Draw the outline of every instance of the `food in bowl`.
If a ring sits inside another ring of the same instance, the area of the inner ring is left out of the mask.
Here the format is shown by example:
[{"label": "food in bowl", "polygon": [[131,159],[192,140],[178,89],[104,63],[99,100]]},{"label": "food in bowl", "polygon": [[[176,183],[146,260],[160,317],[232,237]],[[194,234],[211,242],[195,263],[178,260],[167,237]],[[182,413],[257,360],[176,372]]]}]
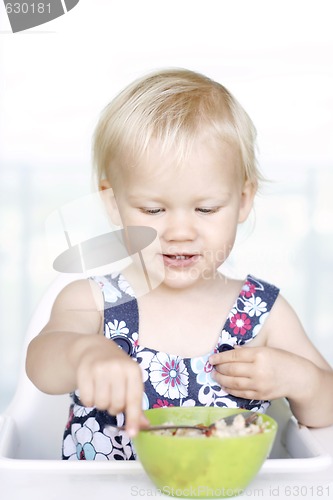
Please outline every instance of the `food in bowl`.
[{"label": "food in bowl", "polygon": [[[154,432],[163,435],[189,437],[217,437],[222,438],[258,434],[265,431],[268,422],[264,422],[260,415],[251,423],[247,425],[246,420],[242,414],[238,414],[234,419],[231,424],[227,424],[225,420],[220,418],[215,423],[213,427],[207,427],[202,424],[199,424],[199,428],[202,425],[203,430],[194,428],[162,429]],[[165,425],[170,426],[175,425],[175,422],[166,422]]]},{"label": "food in bowl", "polygon": [[[210,435],[208,439],[201,433],[194,435],[175,435],[168,431],[140,432],[134,439],[134,444],[138,457],[145,471],[160,492],[178,497],[213,498],[230,497],[241,494],[256,475],[269,454],[273,444],[277,429],[277,423],[269,415],[260,415],[259,427],[261,432],[246,433],[242,431],[235,435],[219,436]],[[145,414],[152,425],[161,425],[170,422],[174,424],[200,424],[207,425],[240,410],[214,407],[169,407],[147,410]]]}]

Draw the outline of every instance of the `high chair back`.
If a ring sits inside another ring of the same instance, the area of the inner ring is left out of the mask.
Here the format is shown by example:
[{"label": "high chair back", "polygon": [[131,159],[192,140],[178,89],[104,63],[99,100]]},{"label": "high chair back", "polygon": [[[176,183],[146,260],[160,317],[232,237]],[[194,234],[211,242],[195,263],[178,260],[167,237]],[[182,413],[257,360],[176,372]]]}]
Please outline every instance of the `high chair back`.
[{"label": "high chair back", "polygon": [[6,458],[25,459],[61,459],[61,448],[62,436],[66,422],[70,401],[68,395],[55,396],[42,393],[36,388],[28,378],[25,371],[25,357],[28,344],[40,331],[48,321],[53,302],[62,288],[70,282],[81,278],[76,274],[60,274],[48,289],[39,303],[31,319],[26,335],[22,352],[22,359],[17,387],[14,397],[8,407],[0,417],[0,469],[2,459]]}]

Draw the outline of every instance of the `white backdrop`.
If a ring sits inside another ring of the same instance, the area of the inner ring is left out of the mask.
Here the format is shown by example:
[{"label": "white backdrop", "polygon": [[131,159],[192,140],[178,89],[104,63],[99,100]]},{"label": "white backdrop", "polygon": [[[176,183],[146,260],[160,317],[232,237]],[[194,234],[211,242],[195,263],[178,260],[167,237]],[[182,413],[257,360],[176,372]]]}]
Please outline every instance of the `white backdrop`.
[{"label": "white backdrop", "polygon": [[67,14],[49,23],[25,32],[12,34],[2,3],[0,7],[0,156],[1,166],[0,189],[0,274],[1,290],[0,313],[0,409],[6,405],[13,393],[21,354],[22,339],[33,310],[54,275],[46,249],[44,223],[51,211],[91,190],[91,136],[100,111],[115,94],[136,77],[155,69],[170,66],[184,67],[204,73],[226,85],[249,112],[258,130],[261,169],[271,181],[257,200],[255,225],[251,235],[242,232],[229,264],[232,272],[241,276],[249,272],[276,283],[298,312],[311,337],[329,361],[333,364],[333,314],[332,310],[333,214],[332,189],[333,179],[333,33],[331,27],[330,0],[305,1],[233,0],[168,0],[80,0],[79,4]]}]

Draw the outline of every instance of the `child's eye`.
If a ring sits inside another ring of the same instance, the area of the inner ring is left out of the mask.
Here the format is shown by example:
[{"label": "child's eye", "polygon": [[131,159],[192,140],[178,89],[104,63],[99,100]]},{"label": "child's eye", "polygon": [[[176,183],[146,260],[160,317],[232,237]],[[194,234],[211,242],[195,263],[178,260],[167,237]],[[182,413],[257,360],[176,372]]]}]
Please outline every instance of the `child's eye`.
[{"label": "child's eye", "polygon": [[163,209],[159,208],[142,208],[140,209],[143,213],[153,215],[159,214],[163,212]]},{"label": "child's eye", "polygon": [[219,207],[202,207],[200,208],[196,208],[196,211],[200,213],[206,214],[210,214],[215,213],[219,210]]}]

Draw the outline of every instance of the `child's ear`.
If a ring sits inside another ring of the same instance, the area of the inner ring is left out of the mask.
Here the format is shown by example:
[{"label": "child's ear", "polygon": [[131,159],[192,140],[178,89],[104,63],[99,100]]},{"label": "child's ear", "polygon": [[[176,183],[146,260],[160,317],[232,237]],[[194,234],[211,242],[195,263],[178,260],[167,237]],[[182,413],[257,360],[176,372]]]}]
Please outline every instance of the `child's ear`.
[{"label": "child's ear", "polygon": [[254,199],[257,189],[257,185],[254,183],[247,180],[243,186],[240,203],[238,223],[245,222],[249,215],[253,206]]},{"label": "child's ear", "polygon": [[109,181],[105,179],[101,181],[99,187],[102,199],[104,203],[107,213],[111,220],[112,224],[118,226],[122,226],[122,223],[119,211],[114,192]]}]

